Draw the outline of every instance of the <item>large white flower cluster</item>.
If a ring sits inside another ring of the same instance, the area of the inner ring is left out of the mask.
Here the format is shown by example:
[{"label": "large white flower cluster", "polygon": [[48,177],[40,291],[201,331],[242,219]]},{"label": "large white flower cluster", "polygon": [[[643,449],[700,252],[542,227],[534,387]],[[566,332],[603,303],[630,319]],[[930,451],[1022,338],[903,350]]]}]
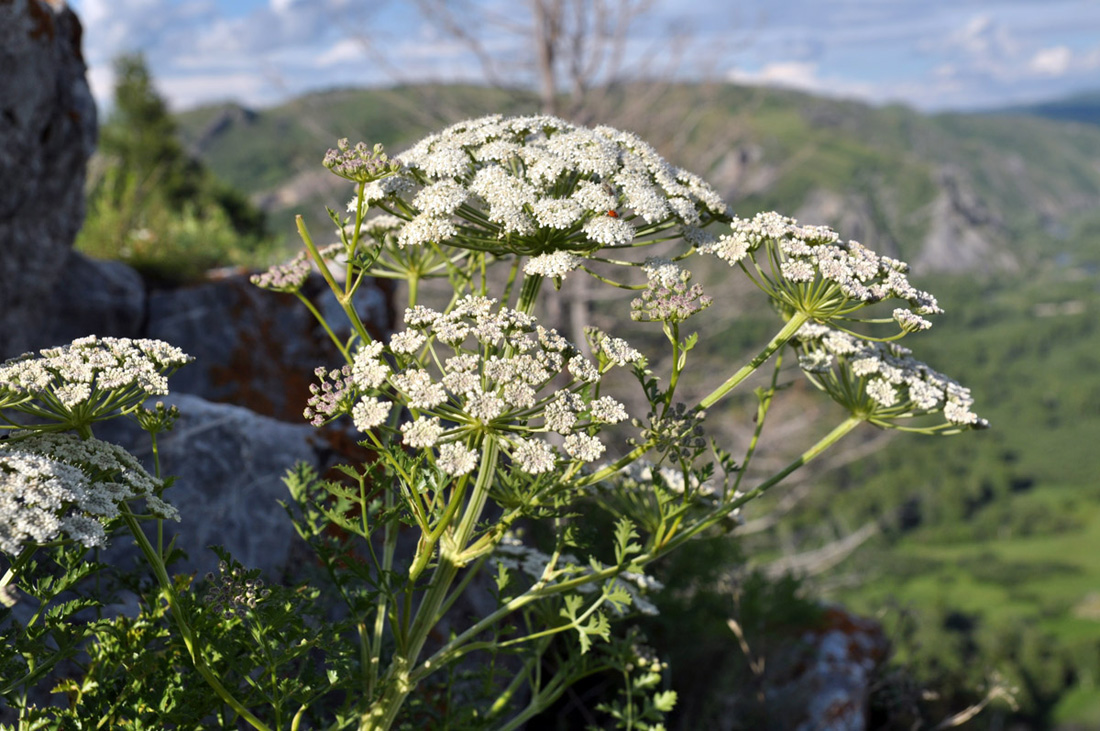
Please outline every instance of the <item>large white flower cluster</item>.
[{"label": "large white flower cluster", "polygon": [[[442,242],[455,247],[540,256],[562,251],[586,254],[604,247],[621,247],[646,241],[646,237],[671,228],[687,237],[712,220],[728,218],[728,208],[719,195],[699,177],[670,165],[639,137],[607,127],[587,129],[550,116],[516,117],[490,116],[463,122],[428,137],[400,156],[404,172],[369,184],[364,194],[367,203],[378,204],[410,219],[397,237],[400,247]],[[558,257],[539,259],[528,271],[559,277],[577,265],[580,260]]]},{"label": "large white flower cluster", "polygon": [[28,353],[0,364],[0,406],[11,406],[35,399],[47,407],[58,404],[64,409],[103,407],[118,408],[141,401],[150,396],[168,394],[167,376],[177,368],[194,360],[179,349],[160,340],[99,337],[93,335],[75,340],[69,345],[41,350],[39,354]]},{"label": "large white flower cluster", "polygon": [[969,389],[912,357],[910,350],[897,344],[869,341],[818,323],[806,323],[798,330],[796,343],[800,365],[812,382],[855,413],[880,426],[896,426],[899,419],[939,414],[946,422],[935,430],[950,433],[966,428],[986,428],[990,424],[972,411],[973,400]]},{"label": "large white flower cluster", "polygon": [[[480,436],[490,431],[505,442],[516,467],[533,475],[552,470],[562,458],[557,448],[535,434],[553,432],[564,436],[562,448],[569,459],[591,463],[606,449],[595,434],[606,424],[621,422],[627,415],[623,405],[609,396],[588,397],[586,386],[600,380],[601,368],[580,354],[577,348],[554,330],[542,328],[532,316],[498,305],[495,299],[468,295],[445,313],[421,305],[405,311],[406,329],[392,335],[388,348],[377,342],[362,346],[353,359],[349,379],[361,394],[350,410],[356,426],[366,433],[385,424],[395,406],[409,409],[413,418],[401,426],[402,442],[411,448],[438,448],[437,465],[454,476],[472,471],[479,461],[477,449]],[[599,340],[601,363],[624,366],[642,357],[621,339],[606,337]],[[430,358],[418,358],[420,349],[430,349]]]},{"label": "large white flower cluster", "polygon": [[[745,260],[756,262],[755,276],[765,290],[796,309],[819,308],[815,315],[845,314],[861,306],[890,298],[903,299],[910,307],[894,309],[894,318],[902,329],[908,332],[926,329],[932,325],[922,316],[942,313],[934,296],[911,286],[907,277],[908,266],[903,262],[879,255],[857,242],[840,240],[838,234],[828,227],[799,225],[796,220],[771,212],[757,214],[751,219],[734,218],[731,233],[720,236],[716,242],[700,246],[700,251],[714,255],[732,265],[742,265],[752,277]],[[806,301],[803,291],[812,293],[813,301]]]},{"label": "large white flower cluster", "polygon": [[92,438],[85,441],[70,433],[46,432],[0,441],[0,551],[14,556],[27,543],[44,543],[65,536],[88,547],[101,546],[107,541],[102,522],[119,515],[119,503],[137,498],[145,498],[148,509],[159,517],[179,520],[178,510],[154,495],[161,483],[145,471],[135,458],[119,446]]}]

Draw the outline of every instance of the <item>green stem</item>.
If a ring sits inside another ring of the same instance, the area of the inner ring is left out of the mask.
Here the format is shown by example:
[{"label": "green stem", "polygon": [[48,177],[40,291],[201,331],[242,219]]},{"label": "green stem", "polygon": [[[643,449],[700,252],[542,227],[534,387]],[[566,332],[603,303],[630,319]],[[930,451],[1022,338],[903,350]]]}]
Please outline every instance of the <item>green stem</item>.
[{"label": "green stem", "polygon": [[337,300],[347,316],[350,323],[365,344],[373,341],[353,305],[354,290],[346,294],[336,281],[310,235],[302,216],[298,214],[296,221],[298,231],[309,252],[311,257],[317,265],[323,277],[329,285]]},{"label": "green stem", "polygon": [[[373,638],[369,654],[369,663],[366,668],[366,678],[367,698],[373,697],[378,679],[380,668],[382,647],[384,638],[388,596],[384,591],[380,596],[375,619]],[[393,520],[386,520],[384,524],[384,540],[382,570],[382,575],[388,575],[392,568],[395,557],[398,537],[398,532]],[[395,497],[393,490],[386,490],[384,498],[387,512],[393,510]],[[363,508],[364,517],[366,513],[364,502]]]},{"label": "green stem", "polygon": [[849,416],[828,434],[803,453],[783,469],[761,484],[732,501],[728,510],[733,510],[758,497],[798,469],[819,456],[849,432],[864,421],[863,417]]},{"label": "green stem", "polygon": [[[755,422],[754,432],[738,470],[738,474],[733,486],[733,493],[737,493],[754,456],[773,400],[778,388],[778,380],[782,363],[782,352],[777,356],[770,385],[768,389],[760,393],[759,402]],[[728,499],[728,495],[724,495],[724,499]]]},{"label": "green stem", "polygon": [[455,559],[461,555],[483,512],[497,465],[499,446],[495,439],[485,439],[479,472],[465,511],[451,538],[441,542],[439,560],[409,631],[404,651],[395,653],[392,663],[382,683],[385,688],[379,700],[360,716],[360,729],[384,731],[392,726],[407,697],[414,687],[409,671],[415,664],[431,631],[439,621],[439,611],[461,566]]},{"label": "green stem", "polygon": [[255,728],[264,731],[270,731],[269,727],[254,715],[223,686],[217,677],[206,664],[201,652],[197,649],[194,636],[164,565],[160,558],[141,529],[136,519],[125,503],[120,503],[121,514],[131,532],[150,565],[165,595],[170,610],[196,670],[221,699],[239,715]]},{"label": "green stem", "polygon": [[299,291],[293,293],[301,301],[314,317],[317,322],[321,325],[337,348],[348,362],[351,360],[347,348],[332,330],[325,318],[309,299]]},{"label": "green stem", "polygon": [[[600,571],[549,585],[536,584],[523,594],[508,601],[501,607],[454,638],[409,674],[409,682],[414,683],[462,654],[464,645],[513,612],[544,597],[575,590],[585,584],[605,581],[621,572],[620,566],[610,566]],[[640,566],[653,562],[728,516],[731,511],[758,497],[796,470],[816,458],[862,422],[862,418],[850,416],[783,469],[752,490],[712,509],[708,515],[680,533],[673,539],[633,558],[633,562]]]},{"label": "green stem", "polygon": [[809,318],[805,313],[796,312],[784,326],[760,352],[747,364],[740,369],[724,383],[700,401],[699,408],[707,409],[735,388],[755,371],[774,353],[789,341]]},{"label": "green stem", "polygon": [[[161,478],[161,468],[159,456],[159,446],[156,431],[150,432],[151,446],[154,463],[154,475],[159,481]],[[164,540],[163,519],[158,517],[156,521],[157,539],[157,553],[164,561]]]},{"label": "green stem", "polygon": [[18,574],[31,560],[38,547],[38,544],[28,544],[23,547],[19,554],[0,579],[0,592],[14,580]]},{"label": "green stem", "polygon": [[[791,339],[808,318],[803,313],[796,313],[748,365],[742,368],[700,402],[699,408],[708,408],[740,384],[772,355]],[[654,446],[655,442],[651,440],[636,448],[623,457],[580,480],[576,486],[582,487],[594,484],[610,476],[640,458]]]},{"label": "green stem", "polygon": [[530,314],[534,307],[543,279],[542,275],[526,275],[523,280],[516,308],[517,310],[526,314]]}]

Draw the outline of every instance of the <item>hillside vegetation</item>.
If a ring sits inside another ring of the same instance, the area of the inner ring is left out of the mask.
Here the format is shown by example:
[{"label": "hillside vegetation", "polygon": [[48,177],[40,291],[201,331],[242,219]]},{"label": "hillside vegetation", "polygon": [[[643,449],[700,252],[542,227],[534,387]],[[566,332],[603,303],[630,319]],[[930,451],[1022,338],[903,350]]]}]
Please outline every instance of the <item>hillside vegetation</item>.
[{"label": "hillside vegetation", "polygon": [[[949,440],[891,439],[869,457],[817,477],[776,531],[745,538],[745,555],[772,557],[829,544],[871,520],[881,532],[829,571],[806,578],[807,587],[882,618],[921,681],[960,698],[998,671],[1019,688],[1019,721],[1032,728],[1100,726],[1100,485],[1100,349],[1098,279],[1100,265],[1100,127],[1016,114],[927,116],[896,106],[879,109],[791,92],[734,87],[673,86],[661,89],[650,116],[595,120],[638,131],[674,162],[701,174],[724,191],[741,216],[773,208],[809,223],[830,223],[844,236],[912,262],[920,285],[936,293],[946,311],[929,337],[906,340],[918,356],[973,388],[979,410],[995,429]],[[348,192],[318,164],[337,137],[384,143],[393,153],[446,123],[489,112],[534,113],[534,96],[474,87],[418,87],[382,90],[341,90],[308,95],[262,112],[226,105],[187,112],[177,119],[185,144],[223,180],[251,195],[268,213],[273,229],[290,239],[292,214],[305,213],[316,231],[329,226],[322,205],[339,207]],[[766,335],[753,311],[711,310],[710,326],[723,328],[719,349],[695,351],[693,357],[716,368]],[[625,87],[616,92],[624,101],[652,90]],[[716,274],[699,272],[705,284]]]},{"label": "hillside vegetation", "polygon": [[[654,93],[651,116],[617,119],[615,100],[606,103],[609,112],[592,121],[637,131],[675,163],[703,175],[727,195],[742,216],[764,209],[777,209],[807,221],[831,223],[845,234],[879,250],[899,253],[922,271],[1001,271],[1029,267],[1052,252],[1069,233],[1070,221],[1100,201],[1100,128],[1064,124],[1035,117],[976,115],[923,116],[899,105],[878,109],[857,103],[818,98],[795,92],[724,85],[621,89],[622,101]],[[226,182],[254,197],[270,214],[277,230],[285,233],[294,212],[324,219],[322,207],[343,196],[339,182],[320,169],[319,158],[340,137],[383,143],[393,153],[446,124],[487,113],[536,113],[536,99],[528,94],[467,86],[427,86],[378,90],[336,90],[302,96],[284,105],[260,111],[229,105],[203,108],[177,116],[184,144]]]}]

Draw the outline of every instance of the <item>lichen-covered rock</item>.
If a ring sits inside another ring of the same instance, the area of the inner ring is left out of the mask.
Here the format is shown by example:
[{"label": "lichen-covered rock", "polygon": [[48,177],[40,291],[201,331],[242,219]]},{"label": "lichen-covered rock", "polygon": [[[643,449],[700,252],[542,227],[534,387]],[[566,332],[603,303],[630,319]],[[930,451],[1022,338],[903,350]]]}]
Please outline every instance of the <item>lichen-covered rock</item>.
[{"label": "lichen-covered rock", "polygon": [[815,626],[803,632],[789,648],[793,655],[783,664],[792,672],[784,678],[775,678],[766,692],[770,706],[785,715],[783,719],[776,718],[776,728],[787,728],[799,731],[861,731],[867,727],[871,686],[876,670],[888,658],[890,645],[882,627],[878,622],[859,616],[840,606],[828,606]]},{"label": "lichen-covered rock", "polygon": [[[195,285],[155,292],[150,295],[147,323],[142,336],[170,342],[196,358],[195,362],[173,377],[172,390],[197,395],[212,401],[232,403],[277,418],[301,424],[315,367],[338,365],[338,352],[321,326],[294,296],[259,290],[241,273]],[[385,336],[391,324],[389,291],[368,283],[357,295],[357,310],[377,338]],[[319,275],[312,276],[302,291],[314,301],[332,325],[346,320]]]},{"label": "lichen-covered rock", "polygon": [[49,312],[42,306],[56,281],[84,217],[84,167],[95,146],[96,110],[85,76],[85,65],[81,51],[81,26],[75,15],[61,2],[38,0],[5,0],[0,3],[0,283],[0,357],[15,356],[29,347],[31,334],[40,329]]}]

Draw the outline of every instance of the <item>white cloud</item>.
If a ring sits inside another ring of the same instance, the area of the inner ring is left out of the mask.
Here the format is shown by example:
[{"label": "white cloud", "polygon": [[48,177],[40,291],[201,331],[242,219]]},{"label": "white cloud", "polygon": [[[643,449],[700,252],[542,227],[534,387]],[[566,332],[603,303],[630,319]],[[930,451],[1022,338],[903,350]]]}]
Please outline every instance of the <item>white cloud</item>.
[{"label": "white cloud", "polygon": [[818,64],[811,62],[788,61],[767,64],[757,71],[752,72],[736,69],[731,70],[729,74],[731,80],[744,83],[757,83],[767,85],[784,86],[798,88],[813,88],[820,85],[820,81],[817,77]]},{"label": "white cloud", "polygon": [[751,71],[734,68],[727,73],[728,80],[742,84],[771,86],[809,91],[831,96],[851,97],[868,99],[874,96],[874,85],[831,76],[822,76],[819,72],[819,64],[815,62],[784,61],[764,65],[759,70]]},{"label": "white cloud", "polygon": [[1028,70],[1038,75],[1049,76],[1062,76],[1070,69],[1074,56],[1068,47],[1062,45],[1040,50],[1033,55],[1027,65]]},{"label": "white cloud", "polygon": [[1010,57],[1018,52],[1020,44],[1003,24],[997,21],[990,14],[979,14],[974,16],[960,29],[948,36],[947,43],[975,56],[982,57]]},{"label": "white cloud", "polygon": [[90,65],[87,73],[87,77],[92,94],[101,109],[105,109],[108,103],[112,99],[116,76],[113,67],[109,64]]},{"label": "white cloud", "polygon": [[243,71],[232,73],[192,74],[185,76],[169,76],[158,80],[158,87],[163,94],[172,101],[172,108],[187,108],[219,101],[235,100],[253,104],[275,101],[279,97],[282,90],[272,83],[272,79],[261,71]]},{"label": "white cloud", "polygon": [[316,57],[316,64],[321,67],[326,67],[348,63],[363,61],[366,54],[365,39],[345,38],[338,41]]},{"label": "white cloud", "polygon": [[[1043,4],[1010,0],[832,0],[741,0],[734,9],[727,0],[655,1],[651,12],[634,25],[624,55],[624,66],[640,75],[710,76],[737,63],[727,78],[744,83],[773,85],[876,101],[901,100],[926,108],[1007,103],[1095,86],[1100,62],[1100,45],[1082,46],[1080,38],[1100,37],[1100,3],[1093,0],[1044,0]],[[479,80],[484,72],[467,46],[437,31],[410,2],[380,0],[118,0],[69,0],[81,15],[91,83],[97,100],[108,101],[112,87],[111,58],[123,52],[144,51],[157,84],[175,109],[237,95],[244,104],[260,105],[319,87],[400,82]],[[512,0],[468,0],[468,6],[494,23],[465,18],[469,28],[501,61],[503,81],[516,84],[534,83],[529,40],[506,29],[528,17]],[[687,32],[683,45],[670,40],[678,29]]]}]

